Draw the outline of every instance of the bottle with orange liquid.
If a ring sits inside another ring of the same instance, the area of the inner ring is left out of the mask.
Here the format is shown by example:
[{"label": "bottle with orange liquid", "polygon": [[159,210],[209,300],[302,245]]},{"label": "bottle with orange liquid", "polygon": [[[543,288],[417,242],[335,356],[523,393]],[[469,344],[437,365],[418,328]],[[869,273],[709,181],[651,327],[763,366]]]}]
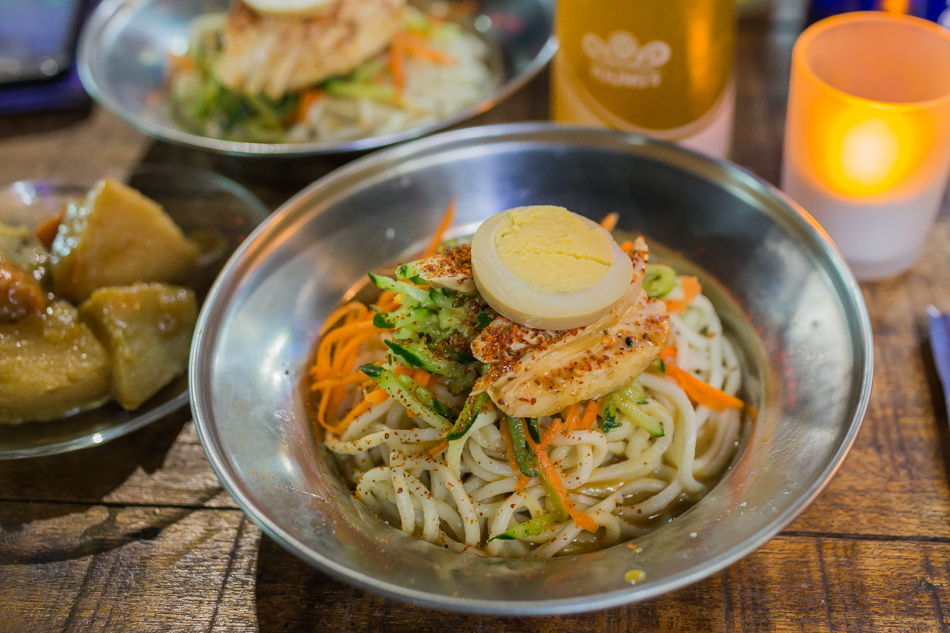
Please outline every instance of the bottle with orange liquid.
[{"label": "bottle with orange liquid", "polygon": [[735,91],[733,72],[735,32],[735,0],[558,0],[556,26],[559,48],[554,60],[552,80],[552,116],[557,122],[608,127],[670,140],[714,156],[723,157],[729,152],[732,137]]}]

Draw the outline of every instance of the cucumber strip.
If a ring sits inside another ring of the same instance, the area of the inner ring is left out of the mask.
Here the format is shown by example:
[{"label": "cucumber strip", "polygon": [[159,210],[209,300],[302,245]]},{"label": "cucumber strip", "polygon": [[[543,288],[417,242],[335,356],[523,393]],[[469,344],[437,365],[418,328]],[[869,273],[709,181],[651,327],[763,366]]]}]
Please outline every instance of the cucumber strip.
[{"label": "cucumber strip", "polygon": [[365,99],[390,104],[395,104],[397,100],[395,91],[392,86],[383,85],[379,85],[371,83],[360,83],[340,81],[330,81],[324,84],[324,89],[328,94],[356,99]]},{"label": "cucumber strip", "polygon": [[616,421],[616,408],[609,404],[604,407],[603,421],[601,429],[605,434],[614,429],[618,428],[622,425]]},{"label": "cucumber strip", "polygon": [[542,473],[539,478],[541,486],[544,490],[547,497],[551,504],[552,512],[558,520],[566,520],[570,515],[551,483]]},{"label": "cucumber strip", "polygon": [[451,423],[432,409],[416,399],[399,379],[400,377],[387,368],[371,364],[360,366],[361,371],[374,380],[379,387],[396,400],[405,406],[411,414],[422,419],[431,426],[445,433],[451,428]]},{"label": "cucumber strip", "polygon": [[470,395],[466,401],[461,412],[447,438],[450,442],[464,437],[471,427],[480,411],[487,403],[489,399],[487,392],[482,392],[478,394]]},{"label": "cucumber strip", "polygon": [[389,320],[394,323],[394,338],[398,340],[405,339],[415,340],[424,337],[428,334],[431,339],[434,332],[438,338],[442,336],[438,331],[437,314],[432,310],[418,306],[407,309],[403,309],[389,316]]},{"label": "cucumber strip", "polygon": [[643,289],[649,297],[656,298],[662,297],[669,293],[675,287],[676,279],[676,273],[671,267],[661,264],[647,264],[642,284]]},{"label": "cucumber strip", "polygon": [[420,276],[414,260],[413,262],[405,263],[398,266],[395,271],[396,279],[405,280],[418,285],[429,285],[431,282]]},{"label": "cucumber strip", "polygon": [[537,536],[550,526],[559,521],[558,512],[550,512],[530,519],[513,527],[508,530],[489,539],[488,542],[495,540],[512,540]]},{"label": "cucumber strip", "polygon": [[395,325],[387,321],[385,317],[381,314],[376,313],[373,318],[373,324],[376,328],[383,329],[393,329]]},{"label": "cucumber strip", "polygon": [[424,346],[414,343],[404,341],[396,342],[388,340],[383,342],[391,349],[394,354],[404,360],[409,367],[416,368],[422,368],[430,372],[442,375],[454,375],[459,373],[460,368],[457,363],[436,357]]},{"label": "cucumber strip", "polygon": [[387,68],[386,62],[379,58],[374,58],[362,64],[355,69],[351,75],[352,79],[355,83],[366,83],[379,74]]},{"label": "cucumber strip", "polygon": [[528,417],[530,418],[525,418],[526,423],[528,432],[532,439],[536,444],[540,443],[541,439],[541,435],[540,430],[537,419]]},{"label": "cucumber strip", "polygon": [[520,472],[528,477],[538,477],[539,471],[534,456],[527,443],[525,428],[522,418],[515,418],[511,416],[507,416],[507,421],[511,438],[513,443],[515,456]]},{"label": "cucumber strip", "polygon": [[665,433],[660,422],[648,414],[636,403],[626,398],[619,396],[616,393],[609,396],[610,404],[616,407],[632,423],[638,425],[646,431],[653,437],[663,437]]},{"label": "cucumber strip", "polygon": [[447,308],[456,309],[455,302],[455,298],[457,294],[453,291],[434,288],[430,288],[428,295],[429,302],[441,308]]},{"label": "cucumber strip", "polygon": [[386,276],[369,273],[370,280],[378,287],[384,290],[390,290],[410,298],[420,304],[429,304],[429,293],[425,290],[403,281],[398,281]]},{"label": "cucumber strip", "polygon": [[646,392],[639,378],[634,378],[631,382],[617,390],[614,393],[639,405],[648,405]]},{"label": "cucumber strip", "polygon": [[443,403],[436,399],[433,393],[410,376],[406,375],[398,375],[397,377],[400,382],[407,390],[413,398],[447,420],[450,415],[446,407]]}]

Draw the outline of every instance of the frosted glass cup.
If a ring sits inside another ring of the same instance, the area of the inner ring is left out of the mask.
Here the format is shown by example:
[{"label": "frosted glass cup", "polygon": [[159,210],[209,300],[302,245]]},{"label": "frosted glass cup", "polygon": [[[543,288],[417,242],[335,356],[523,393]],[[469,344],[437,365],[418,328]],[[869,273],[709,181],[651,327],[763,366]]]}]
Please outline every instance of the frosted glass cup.
[{"label": "frosted glass cup", "polygon": [[950,32],[928,21],[910,16],[867,12],[838,15],[816,23],[803,32],[793,48],[781,188],[799,203],[825,228],[859,279],[874,279],[895,275],[909,268],[920,256],[942,200],[950,166]]}]

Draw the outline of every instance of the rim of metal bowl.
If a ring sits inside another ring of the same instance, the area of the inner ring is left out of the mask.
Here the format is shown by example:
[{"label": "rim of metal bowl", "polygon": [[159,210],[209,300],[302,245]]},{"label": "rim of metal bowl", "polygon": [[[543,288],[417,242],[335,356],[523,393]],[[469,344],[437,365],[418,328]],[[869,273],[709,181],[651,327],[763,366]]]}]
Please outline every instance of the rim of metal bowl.
[{"label": "rim of metal bowl", "polygon": [[[542,122],[494,125],[450,131],[366,156],[314,182],[285,203],[249,236],[228,262],[212,288],[201,311],[192,348],[189,374],[192,409],[200,441],[214,470],[228,492],[266,534],[295,555],[332,576],[372,592],[430,608],[483,615],[554,615],[598,610],[653,598],[706,578],[757,550],[800,515],[830,481],[852,446],[867,411],[873,376],[873,343],[869,317],[860,289],[845,261],[822,228],[804,209],[774,186],[741,167],[730,162],[714,159],[666,142],[615,131],[556,125]],[[676,154],[698,174],[766,202],[778,213],[775,220],[808,241],[829,264],[843,301],[850,302],[857,319],[855,326],[856,373],[860,373],[861,387],[844,441],[837,448],[827,468],[803,492],[799,499],[758,533],[698,567],[672,575],[653,587],[627,589],[596,595],[545,602],[476,600],[433,595],[404,586],[381,582],[372,576],[356,573],[309,548],[290,531],[258,513],[248,491],[239,482],[218,441],[217,430],[211,427],[199,374],[205,349],[211,352],[203,333],[219,324],[208,324],[220,302],[240,285],[240,275],[246,272],[246,262],[262,249],[261,243],[275,227],[290,224],[303,213],[308,213],[309,203],[318,193],[324,201],[337,199],[353,186],[410,157],[433,154],[479,143],[504,143],[527,142],[567,145],[584,143],[588,147],[617,150],[634,146],[645,146]]]},{"label": "rim of metal bowl", "polygon": [[[136,11],[153,0],[127,2],[123,0],[105,0],[95,10],[82,31],[78,46],[78,71],[82,84],[95,101],[146,135],[166,142],[209,150],[232,156],[279,157],[300,157],[366,151],[418,138],[451,127],[490,110],[520,89],[540,72],[550,61],[557,49],[557,41],[552,32],[538,53],[522,72],[504,82],[487,98],[451,116],[433,123],[397,132],[339,142],[285,143],[257,143],[221,140],[190,133],[173,127],[160,124],[130,113],[106,90],[96,81],[93,71],[101,50],[98,44],[106,31],[120,15],[120,11]],[[542,5],[549,6],[554,3],[541,0]]]}]

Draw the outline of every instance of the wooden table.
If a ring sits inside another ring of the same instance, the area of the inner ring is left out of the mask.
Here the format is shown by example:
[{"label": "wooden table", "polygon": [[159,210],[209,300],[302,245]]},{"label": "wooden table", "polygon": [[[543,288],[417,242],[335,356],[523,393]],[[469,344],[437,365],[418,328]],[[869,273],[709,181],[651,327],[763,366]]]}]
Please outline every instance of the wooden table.
[{"label": "wooden table", "polygon": [[[947,630],[950,617],[950,432],[927,342],[924,306],[931,304],[950,312],[950,206],[945,205],[922,258],[909,273],[891,280],[863,285],[875,336],[876,377],[869,413],[851,454],[829,486],[799,519],[756,553],[704,581],[646,603],[578,616],[524,619],[461,616],[420,609],[371,595],[336,581],[292,557],[260,532],[222,489],[205,458],[187,411],[101,447],[55,457],[0,463],[0,631],[178,630],[481,631],[812,631]],[[277,206],[297,189],[293,182],[267,182],[230,162],[149,141],[103,110],[88,113],[0,119],[0,182],[49,177],[84,183],[107,174],[119,176],[143,159],[217,168],[246,183],[269,204]],[[744,17],[739,26],[738,107],[734,160],[772,183],[777,182],[791,45],[801,28],[801,4],[792,2],[766,15]],[[542,76],[516,97],[478,122],[546,118],[547,78]],[[292,177],[315,178],[329,167],[316,163]]]}]

